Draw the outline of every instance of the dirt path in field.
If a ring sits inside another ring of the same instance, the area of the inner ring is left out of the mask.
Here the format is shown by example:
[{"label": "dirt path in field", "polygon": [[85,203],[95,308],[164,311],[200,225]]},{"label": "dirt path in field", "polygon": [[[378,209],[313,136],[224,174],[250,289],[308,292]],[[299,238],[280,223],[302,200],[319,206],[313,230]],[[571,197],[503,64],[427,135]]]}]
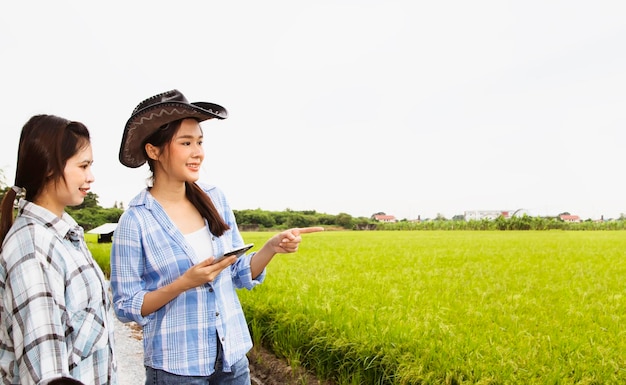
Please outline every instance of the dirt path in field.
[{"label": "dirt path in field", "polygon": [[[314,376],[301,369],[293,370],[286,361],[277,357],[262,347],[255,346],[249,354],[252,385],[332,385],[326,382],[321,382]],[[118,365],[118,379],[119,385],[140,385],[145,383],[145,374],[143,364],[143,356],[142,337],[140,328],[135,323],[122,323],[116,320],[115,328],[116,342],[115,348]]]},{"label": "dirt path in field", "polygon": [[310,373],[308,373],[301,369],[295,371],[283,360],[278,358],[268,351],[262,348],[255,347],[249,355],[251,376],[253,385],[332,385],[328,382],[322,382]]}]

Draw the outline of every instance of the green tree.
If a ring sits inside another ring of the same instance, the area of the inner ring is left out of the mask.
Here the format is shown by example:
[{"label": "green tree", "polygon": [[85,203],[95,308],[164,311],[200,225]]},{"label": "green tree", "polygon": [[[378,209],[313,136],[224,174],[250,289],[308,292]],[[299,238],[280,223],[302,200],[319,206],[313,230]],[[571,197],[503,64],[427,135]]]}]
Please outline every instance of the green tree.
[{"label": "green tree", "polygon": [[[337,225],[342,227],[345,229],[349,229],[353,228],[354,224],[354,221],[352,216],[346,213],[339,213],[336,218],[336,223]],[[367,222],[367,219],[364,220]]]},{"label": "green tree", "polygon": [[82,204],[78,205],[79,206],[74,206],[74,209],[93,208],[97,208],[101,206],[99,206],[98,195],[92,192],[88,192]]},{"label": "green tree", "polygon": [[286,222],[286,224],[288,228],[300,227],[307,227],[313,225],[313,221],[311,220],[311,216],[304,215],[299,213],[292,213],[294,214],[290,215]]},{"label": "green tree", "polygon": [[276,222],[274,218],[270,212],[264,211],[260,209],[254,210],[234,210],[235,217],[238,225],[257,225],[262,226],[266,228],[270,228],[275,226]]}]

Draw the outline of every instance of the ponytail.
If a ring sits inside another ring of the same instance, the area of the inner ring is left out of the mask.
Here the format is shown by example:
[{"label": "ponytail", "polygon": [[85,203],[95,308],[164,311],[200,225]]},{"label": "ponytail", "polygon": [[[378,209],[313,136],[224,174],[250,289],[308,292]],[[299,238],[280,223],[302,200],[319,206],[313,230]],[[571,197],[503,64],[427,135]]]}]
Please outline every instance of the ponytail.
[{"label": "ponytail", "polygon": [[8,190],[4,196],[0,208],[0,249],[3,242],[9,230],[12,225],[14,220],[13,211],[14,206],[14,202],[18,194],[19,188],[13,187]]},{"label": "ponytail", "polygon": [[187,197],[200,213],[208,222],[211,233],[219,237],[225,233],[230,228],[224,221],[218,212],[210,198],[196,183],[185,182],[186,188],[186,195]]}]

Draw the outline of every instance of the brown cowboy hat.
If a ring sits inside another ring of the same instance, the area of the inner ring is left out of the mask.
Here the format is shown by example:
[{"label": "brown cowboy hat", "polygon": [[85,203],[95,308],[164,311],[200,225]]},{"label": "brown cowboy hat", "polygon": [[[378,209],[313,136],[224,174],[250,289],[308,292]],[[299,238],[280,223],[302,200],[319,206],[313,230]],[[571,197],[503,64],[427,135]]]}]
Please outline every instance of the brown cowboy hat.
[{"label": "brown cowboy hat", "polygon": [[189,103],[183,94],[177,90],[172,90],[151,97],[141,102],[133,111],[125,126],[119,154],[119,159],[122,164],[131,168],[138,168],[146,162],[144,151],[145,140],[162,126],[174,121],[186,118],[194,118],[200,122],[211,118],[226,119],[228,114],[225,108],[216,104],[204,102]]}]

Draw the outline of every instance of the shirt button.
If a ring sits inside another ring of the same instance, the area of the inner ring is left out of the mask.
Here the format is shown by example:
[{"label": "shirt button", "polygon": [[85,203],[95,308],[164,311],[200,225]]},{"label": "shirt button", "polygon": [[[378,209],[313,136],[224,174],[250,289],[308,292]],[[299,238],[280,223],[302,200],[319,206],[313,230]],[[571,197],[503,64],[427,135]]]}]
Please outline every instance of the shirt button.
[{"label": "shirt button", "polygon": [[219,312],[216,312],[215,315],[217,317],[219,317]]},{"label": "shirt button", "polygon": [[209,292],[213,292],[214,291],[212,287],[210,287],[209,290]]}]

